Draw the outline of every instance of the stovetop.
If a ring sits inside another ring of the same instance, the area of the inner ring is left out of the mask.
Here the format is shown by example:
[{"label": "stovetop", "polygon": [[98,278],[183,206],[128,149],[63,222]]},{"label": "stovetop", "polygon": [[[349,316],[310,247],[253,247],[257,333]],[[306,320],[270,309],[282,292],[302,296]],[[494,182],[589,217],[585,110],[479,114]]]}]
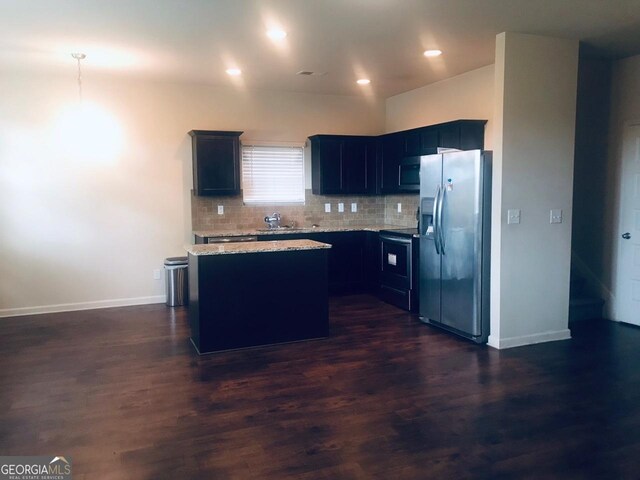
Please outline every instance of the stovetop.
[{"label": "stovetop", "polygon": [[397,229],[389,229],[381,230],[380,233],[392,234],[393,235],[410,238],[419,236],[418,228],[399,228]]}]

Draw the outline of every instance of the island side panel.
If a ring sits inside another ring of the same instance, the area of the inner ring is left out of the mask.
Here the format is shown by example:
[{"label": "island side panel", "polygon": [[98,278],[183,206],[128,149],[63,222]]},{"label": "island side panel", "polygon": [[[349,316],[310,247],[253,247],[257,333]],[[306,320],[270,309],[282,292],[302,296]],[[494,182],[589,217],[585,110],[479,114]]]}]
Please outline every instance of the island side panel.
[{"label": "island side panel", "polygon": [[199,290],[200,286],[198,280],[199,277],[198,272],[198,257],[188,253],[188,280],[189,300],[188,315],[191,334],[191,339],[196,347],[200,352],[200,336],[199,313],[200,309],[199,298]]},{"label": "island side panel", "polygon": [[199,353],[325,337],[329,334],[328,317],[327,249],[274,252],[262,252],[226,255],[198,255],[198,273],[199,295],[197,320],[199,336],[198,345]]}]

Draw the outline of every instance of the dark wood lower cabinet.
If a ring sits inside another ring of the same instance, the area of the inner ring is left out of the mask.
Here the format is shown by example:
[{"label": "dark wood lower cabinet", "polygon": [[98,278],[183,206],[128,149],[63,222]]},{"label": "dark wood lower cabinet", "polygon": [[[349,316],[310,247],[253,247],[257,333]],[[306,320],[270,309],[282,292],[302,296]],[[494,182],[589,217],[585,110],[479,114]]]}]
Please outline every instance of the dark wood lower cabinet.
[{"label": "dark wood lower cabinet", "polygon": [[192,340],[200,354],[224,350],[325,337],[329,334],[328,320],[327,249],[297,251],[245,253],[241,254],[189,256],[189,286],[190,294],[189,319]]},{"label": "dark wood lower cabinet", "polygon": [[355,232],[331,232],[258,235],[258,241],[281,240],[308,239],[333,245],[328,254],[328,284],[329,292],[336,294],[358,293],[369,291],[371,278],[367,276],[368,266],[371,256],[367,249],[366,237],[368,233],[378,236],[377,232],[353,231]]},{"label": "dark wood lower cabinet", "polygon": [[[263,241],[309,239],[329,244],[333,246],[328,251],[327,273],[328,277],[328,291],[333,294],[368,293],[379,294],[381,269],[380,258],[380,241],[378,232],[370,231],[353,231],[349,232],[288,233],[281,233],[258,235],[256,240]],[[196,243],[208,243],[208,237],[196,237]]]},{"label": "dark wood lower cabinet", "polygon": [[365,232],[365,251],[364,249],[365,258],[363,271],[364,273],[364,283],[366,291],[377,295],[379,293],[381,277],[380,246],[380,234],[377,232],[370,232]]}]

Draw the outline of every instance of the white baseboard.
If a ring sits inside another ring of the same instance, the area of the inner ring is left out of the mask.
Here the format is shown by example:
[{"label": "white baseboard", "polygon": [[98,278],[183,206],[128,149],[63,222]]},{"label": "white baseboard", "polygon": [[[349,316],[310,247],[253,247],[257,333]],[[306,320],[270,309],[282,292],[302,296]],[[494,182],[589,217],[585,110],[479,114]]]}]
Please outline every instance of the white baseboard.
[{"label": "white baseboard", "polygon": [[571,339],[571,334],[569,329],[546,332],[541,333],[509,338],[496,338],[490,335],[488,339],[488,345],[497,349],[504,349],[547,342]]},{"label": "white baseboard", "polygon": [[95,309],[128,306],[163,303],[167,300],[165,295],[158,295],[154,296],[140,297],[95,301],[41,306],[4,309],[0,309],[0,318],[29,315],[51,313]]}]

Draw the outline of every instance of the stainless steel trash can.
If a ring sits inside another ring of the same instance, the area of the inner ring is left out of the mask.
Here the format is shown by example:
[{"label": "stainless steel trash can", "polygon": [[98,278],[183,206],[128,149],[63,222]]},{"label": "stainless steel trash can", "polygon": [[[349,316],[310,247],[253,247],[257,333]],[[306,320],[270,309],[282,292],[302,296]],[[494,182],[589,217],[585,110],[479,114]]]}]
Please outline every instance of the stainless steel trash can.
[{"label": "stainless steel trash can", "polygon": [[165,259],[164,265],[166,273],[166,306],[180,306],[188,304],[188,261],[187,257],[170,257]]}]

